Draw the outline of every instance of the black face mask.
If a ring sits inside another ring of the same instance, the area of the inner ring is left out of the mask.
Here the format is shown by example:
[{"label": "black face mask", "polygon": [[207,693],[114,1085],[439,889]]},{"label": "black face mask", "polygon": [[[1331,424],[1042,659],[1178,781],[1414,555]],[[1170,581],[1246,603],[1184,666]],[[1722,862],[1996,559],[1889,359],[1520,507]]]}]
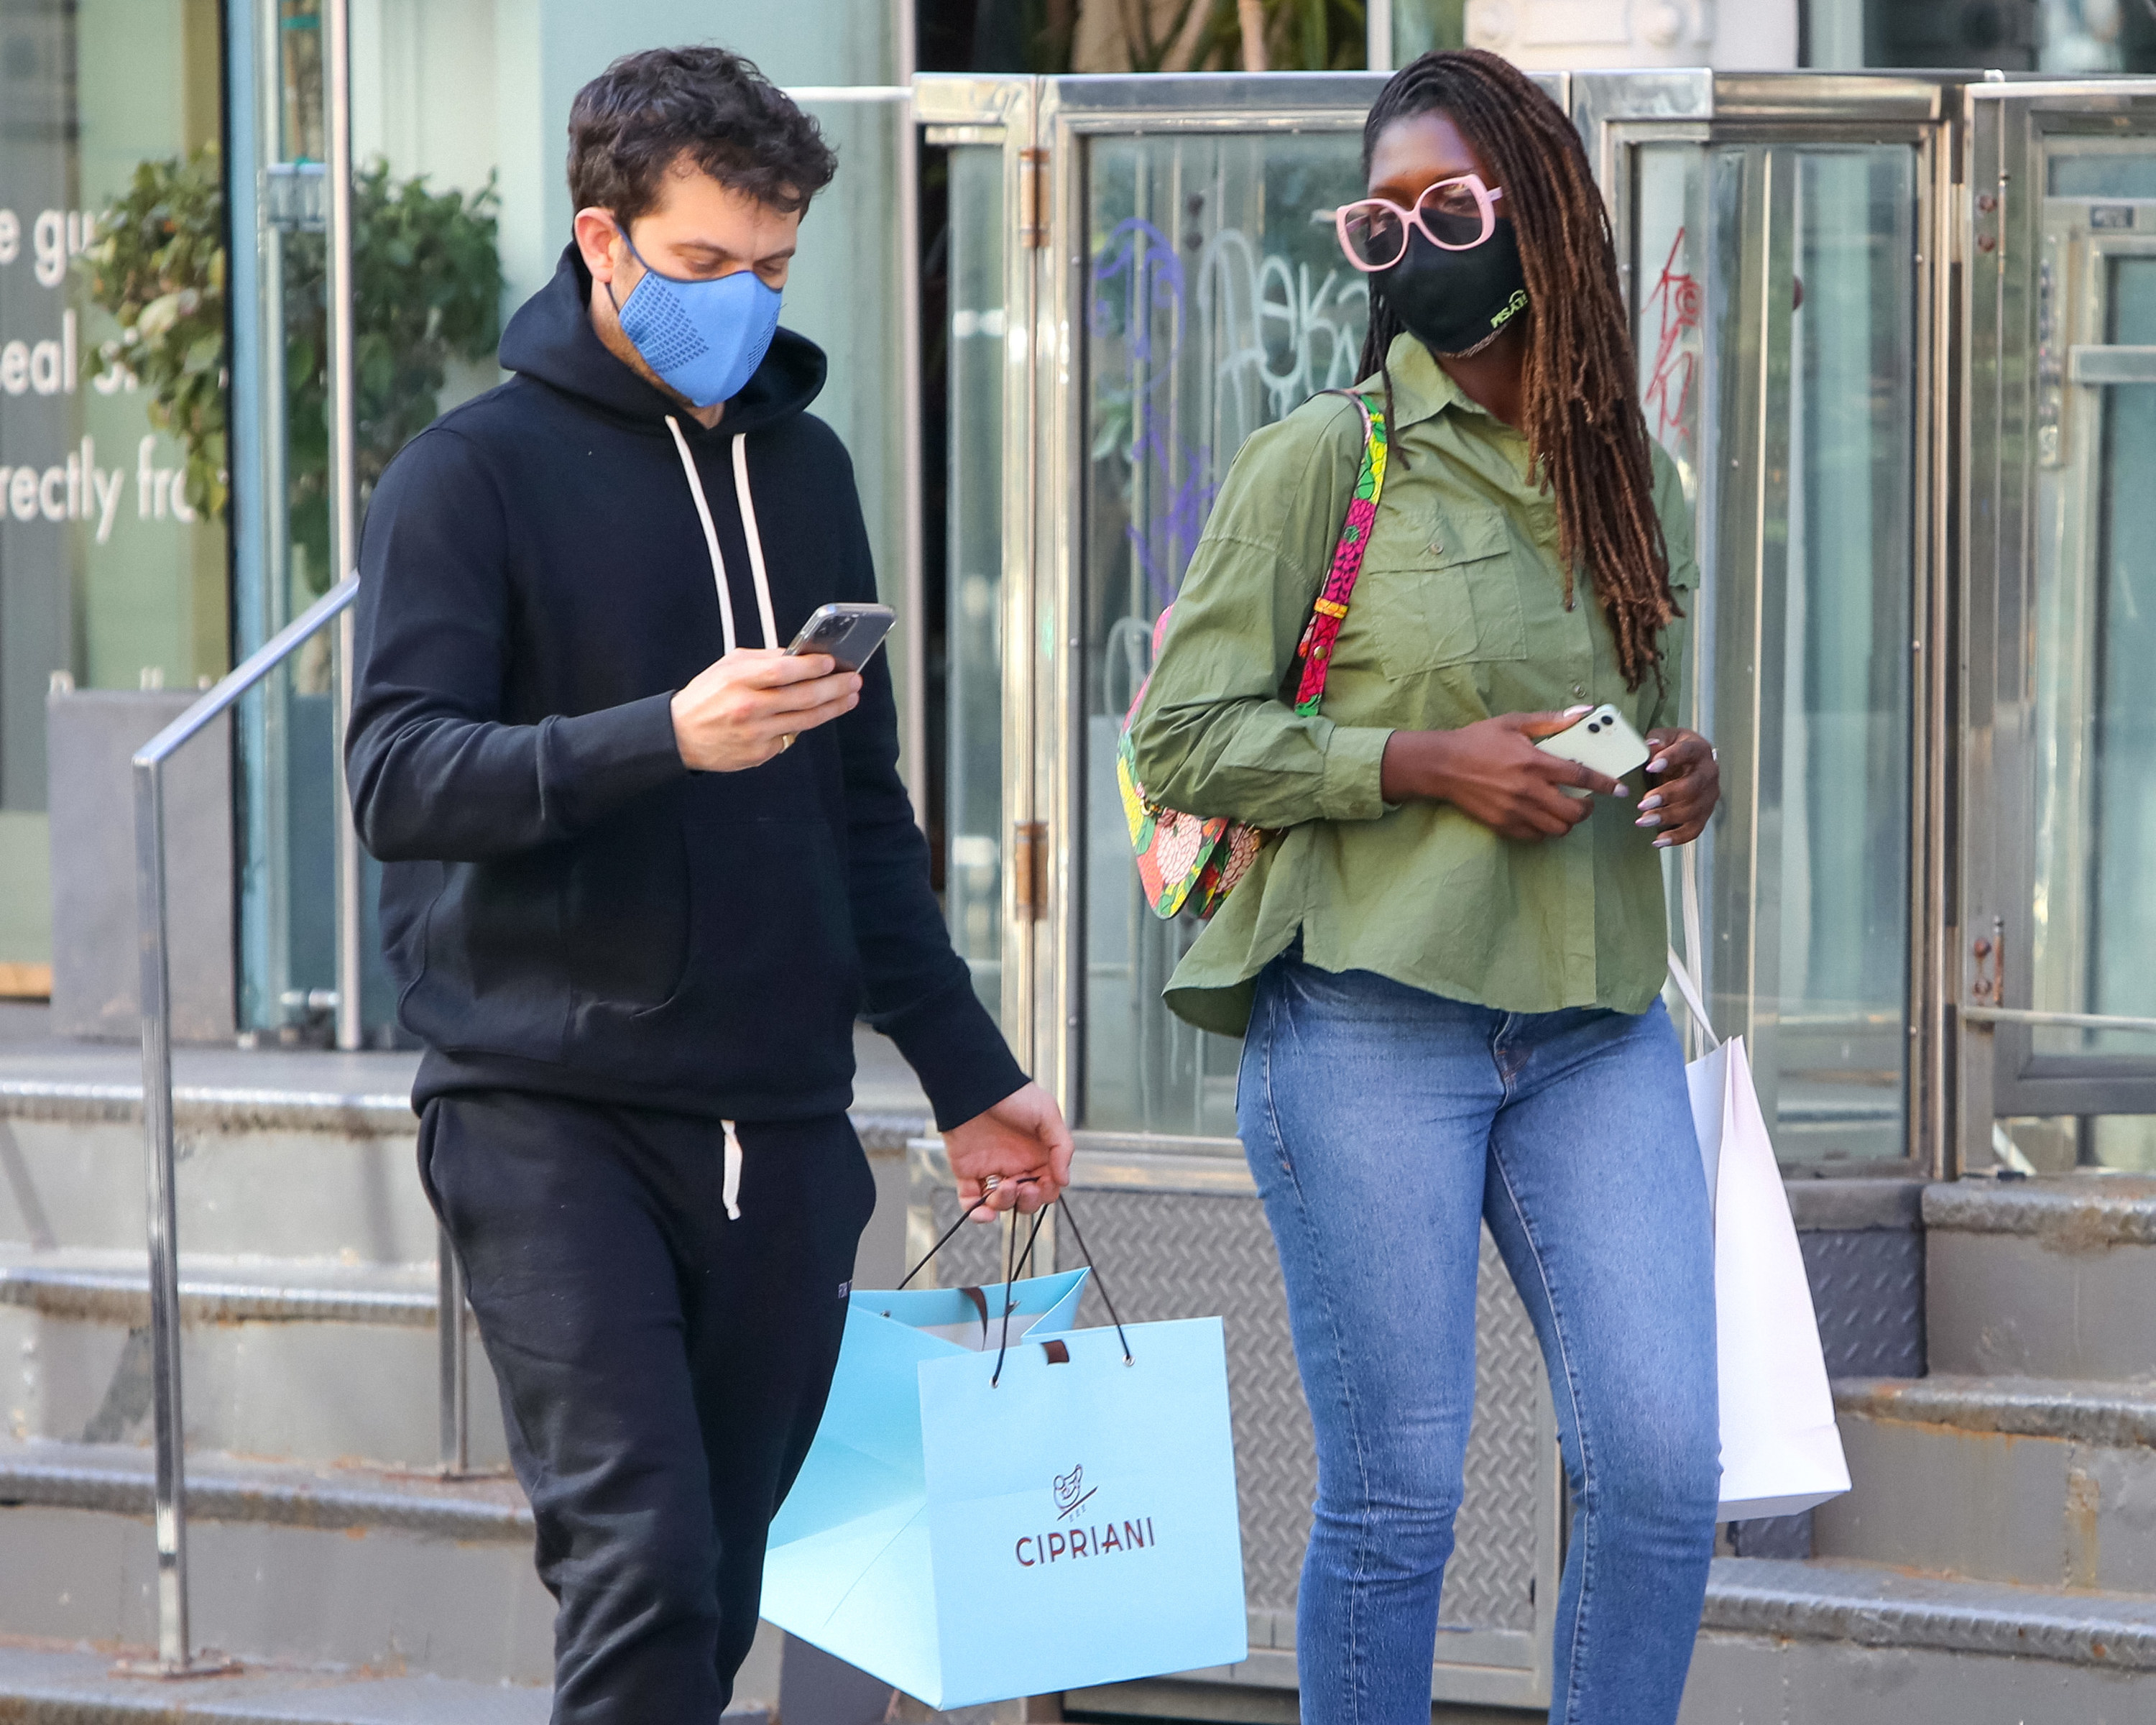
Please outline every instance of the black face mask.
[{"label": "black face mask", "polygon": [[1466,250],[1449,251],[1432,244],[1419,230],[1410,229],[1409,249],[1399,263],[1373,278],[1403,325],[1435,355],[1460,357],[1480,350],[1503,331],[1527,305],[1524,275],[1512,221],[1498,219],[1488,240]]}]

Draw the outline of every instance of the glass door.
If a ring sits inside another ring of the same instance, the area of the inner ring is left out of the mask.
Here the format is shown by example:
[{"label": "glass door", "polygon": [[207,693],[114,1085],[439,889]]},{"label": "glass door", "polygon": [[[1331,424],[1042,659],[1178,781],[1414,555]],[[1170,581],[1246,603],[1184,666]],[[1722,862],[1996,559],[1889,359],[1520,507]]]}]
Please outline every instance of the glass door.
[{"label": "glass door", "polygon": [[1720,748],[1724,807],[1697,855],[1705,916],[1707,987],[1721,1033],[1748,1037],[1762,1101],[1783,1161],[1821,1167],[1906,1158],[1916,1153],[1922,1096],[1912,983],[1923,950],[1917,703],[1925,674],[1930,249],[1940,92],[1933,80],[1730,77],[1681,73],[1574,74],[1573,109],[1609,198],[1627,271],[1642,394],[1651,432],[1677,463],[1694,509],[1702,589],[1679,598],[1693,612],[1691,721]]},{"label": "glass door", "polygon": [[1971,155],[1964,208],[1969,399],[1969,757],[1963,777],[1965,904],[1958,945],[1966,1161],[2048,1171],[2076,1166],[2156,1170],[2156,722],[2134,680],[2156,653],[2156,511],[2148,480],[2156,470],[2156,82],[2125,81],[1967,91]]}]

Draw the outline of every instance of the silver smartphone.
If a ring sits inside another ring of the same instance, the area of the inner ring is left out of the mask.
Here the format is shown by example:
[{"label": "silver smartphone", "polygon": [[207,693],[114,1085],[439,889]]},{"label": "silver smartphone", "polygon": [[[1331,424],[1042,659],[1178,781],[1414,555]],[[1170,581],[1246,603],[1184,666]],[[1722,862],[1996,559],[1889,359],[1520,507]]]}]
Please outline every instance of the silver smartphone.
[{"label": "silver smartphone", "polygon": [[879,603],[835,603],[823,605],[812,614],[787,650],[789,655],[824,654],[833,657],[839,670],[859,672],[878,648],[896,620],[893,608]]},{"label": "silver smartphone", "polygon": [[[1652,752],[1616,707],[1605,704],[1596,707],[1566,729],[1539,741],[1536,747],[1560,757],[1578,762],[1611,778],[1619,778],[1645,764]],[[1559,787],[1573,796],[1586,796],[1592,793],[1574,786]]]}]

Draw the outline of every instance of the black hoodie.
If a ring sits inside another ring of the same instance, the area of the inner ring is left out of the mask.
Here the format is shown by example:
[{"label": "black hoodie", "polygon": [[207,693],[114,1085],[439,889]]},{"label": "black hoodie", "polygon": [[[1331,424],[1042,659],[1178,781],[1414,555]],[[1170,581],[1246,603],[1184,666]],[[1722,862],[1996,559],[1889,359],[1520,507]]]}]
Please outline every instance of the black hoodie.
[{"label": "black hoodie", "polygon": [[692,491],[666,418],[674,415],[692,452],[722,551],[741,643],[764,645],[736,491],[733,439],[742,434],[780,646],[820,603],[878,597],[848,454],[830,428],[805,412],[826,375],[822,352],[787,330],[709,432],[604,348],[588,321],[588,275],[571,246],[551,283],[514,316],[500,349],[512,380],[438,419],[393,460],[373,495],[361,543],[357,691],[346,757],[359,835],[383,867],[381,925],[403,1024],[426,1045],[413,1101],[454,1090],[509,1088],[747,1121],[809,1117],[849,1106],[857,1013],[896,1040],[947,1127],[993,1105],[1025,1081],[951,945],[930,886],[927,849],[896,770],[897,726],[886,654],[870,660],[858,707],[757,768],[732,773],[691,773],[677,754],[670,697],[723,651],[716,580]]}]

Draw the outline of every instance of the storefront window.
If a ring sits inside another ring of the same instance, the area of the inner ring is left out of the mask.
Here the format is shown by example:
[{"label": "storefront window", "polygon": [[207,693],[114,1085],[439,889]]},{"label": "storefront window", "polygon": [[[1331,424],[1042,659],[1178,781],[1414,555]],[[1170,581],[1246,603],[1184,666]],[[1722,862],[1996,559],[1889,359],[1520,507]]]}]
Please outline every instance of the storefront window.
[{"label": "storefront window", "polygon": [[[105,212],[145,188],[215,182],[220,127],[218,14],[211,0],[18,0],[0,16],[0,992],[37,992],[50,963],[46,704],[56,673],[83,689],[188,688],[228,666],[225,537],[209,495],[220,459],[214,445],[198,444],[191,476],[188,439],[167,431],[187,416],[151,363],[100,365],[99,351],[121,331],[99,297],[128,304],[145,341],[221,318],[222,282],[206,267],[214,246],[182,248],[196,275],[93,290]],[[192,356],[195,374],[216,376],[215,351]]]}]

